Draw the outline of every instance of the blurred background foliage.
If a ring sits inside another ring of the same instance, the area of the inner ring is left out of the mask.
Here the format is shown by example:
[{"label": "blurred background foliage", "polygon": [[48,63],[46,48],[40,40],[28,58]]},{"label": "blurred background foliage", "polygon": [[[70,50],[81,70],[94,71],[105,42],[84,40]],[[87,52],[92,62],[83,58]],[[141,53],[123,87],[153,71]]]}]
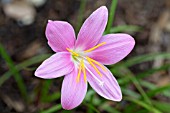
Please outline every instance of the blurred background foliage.
[{"label": "blurred background foliage", "polygon": [[[8,113],[12,112],[21,113],[134,113],[170,113],[170,0],[0,0],[0,82],[0,112]],[[41,62],[47,58],[53,53],[47,43],[44,33],[48,19],[53,20],[60,20],[67,21],[73,25],[77,34],[84,20],[96,9],[105,4],[109,10],[109,19],[105,34],[123,32],[132,35],[136,41],[136,45],[133,51],[122,61],[116,64],[109,66],[108,67],[119,82],[123,95],[123,100],[120,102],[113,102],[100,97],[89,87],[86,97],[81,105],[70,111],[63,110],[60,103],[60,93],[62,81],[62,77],[58,79],[48,80],[39,79],[34,76],[34,72]]]}]

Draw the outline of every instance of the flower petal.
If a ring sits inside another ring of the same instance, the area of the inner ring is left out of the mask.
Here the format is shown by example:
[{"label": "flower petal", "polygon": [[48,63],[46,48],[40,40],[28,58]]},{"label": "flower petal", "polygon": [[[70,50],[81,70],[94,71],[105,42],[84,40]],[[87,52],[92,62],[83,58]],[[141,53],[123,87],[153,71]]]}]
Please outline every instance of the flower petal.
[{"label": "flower petal", "polygon": [[98,66],[96,66],[102,75],[102,77],[95,71],[93,67],[89,66],[86,67],[92,72],[89,72],[88,70],[87,74],[88,72],[87,76],[87,80],[93,89],[101,96],[109,100],[117,101],[121,101],[122,97],[121,89],[120,88],[117,82],[117,81],[110,71],[104,66],[102,67],[106,70],[105,71],[103,70]]},{"label": "flower petal", "polygon": [[102,36],[103,33],[107,23],[108,15],[108,11],[106,7],[104,6],[103,6],[99,8],[90,15],[86,20],[82,26],[79,32],[78,37],[76,43],[76,48],[77,48],[81,50],[85,50],[90,48],[96,45]]},{"label": "flower petal", "polygon": [[111,34],[103,36],[99,42],[99,43],[106,42],[106,44],[100,47],[88,54],[88,56],[92,58],[97,61],[98,61],[103,64],[106,65],[114,64],[118,62],[128,55],[132,50],[134,48],[135,42],[135,41],[130,35],[126,34]]},{"label": "flower petal", "polygon": [[46,38],[47,36],[49,46],[56,52],[67,51],[66,48],[73,48],[75,43],[76,38],[75,37],[74,29],[73,28],[69,23],[62,21],[53,21],[49,20],[49,21],[46,28]]},{"label": "flower petal", "polygon": [[66,52],[60,52],[58,53],[57,53],[53,55],[49,58],[44,61],[37,69],[35,72],[35,76],[46,79],[48,79],[60,77],[71,72],[73,70],[74,66],[73,62],[71,61],[71,57],[70,53]]},{"label": "flower petal", "polygon": [[78,76],[76,76],[78,72],[77,69],[73,69],[75,70],[73,71],[69,74],[65,76],[63,81],[61,95],[61,103],[63,108],[68,110],[72,109],[76,107],[80,104],[81,104],[86,94],[87,90],[87,82],[85,82],[83,78],[83,74],[81,74],[80,79],[79,83],[78,81],[77,83],[76,78]]}]

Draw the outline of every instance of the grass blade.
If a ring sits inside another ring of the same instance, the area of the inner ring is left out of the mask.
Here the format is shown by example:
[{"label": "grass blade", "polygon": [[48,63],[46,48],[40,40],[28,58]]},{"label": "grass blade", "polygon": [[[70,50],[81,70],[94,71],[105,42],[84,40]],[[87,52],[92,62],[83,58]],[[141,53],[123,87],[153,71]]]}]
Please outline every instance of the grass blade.
[{"label": "grass blade", "polygon": [[149,111],[153,113],[162,113],[162,112],[155,108],[154,108],[151,106],[145,103],[144,102],[137,99],[135,99],[131,97],[124,97],[125,100],[130,101],[141,106]]},{"label": "grass blade", "polygon": [[[42,55],[39,55],[24,61],[21,63],[15,66],[15,68],[19,71],[27,67],[37,63],[41,62],[50,56],[52,54],[46,54]],[[12,72],[10,71],[9,71],[5,73],[0,77],[0,86],[7,80],[12,76]]]},{"label": "grass blade", "polygon": [[169,111],[170,103],[163,102],[157,101],[153,101],[153,102],[157,109],[158,109],[165,113],[169,113],[170,109]]},{"label": "grass blade", "polygon": [[63,108],[62,107],[59,103],[58,105],[56,105],[48,109],[41,112],[42,113],[57,113],[57,111],[58,111]]},{"label": "grass blade", "polygon": [[[47,99],[47,98],[46,98],[48,94],[49,89],[52,83],[52,80],[45,80],[44,79],[43,84],[42,88],[43,86],[41,93],[41,99],[39,100],[44,101]],[[48,98],[48,99],[49,99],[50,98]]]},{"label": "grass blade", "polygon": [[147,95],[141,86],[139,82],[130,70],[126,68],[123,69],[126,71],[128,77],[129,76],[130,79],[136,87],[143,97],[146,103],[150,104],[152,107],[152,104],[149,97]]},{"label": "grass blade", "polygon": [[148,91],[147,94],[149,97],[152,97],[159,93],[164,92],[162,91],[170,90],[170,84],[167,84],[167,85],[159,87],[158,87],[153,90]]},{"label": "grass blade", "polygon": [[170,69],[170,64],[164,64],[164,65],[156,68],[150,69],[144,72],[137,74],[137,79],[139,79],[150,76],[155,73],[161,71]]},{"label": "grass blade", "polygon": [[[142,72],[136,75],[136,79],[138,79],[138,80],[143,78],[146,77],[150,76],[155,73],[159,71],[168,70],[170,68],[170,64],[163,64],[165,65],[156,68],[150,69],[144,72]],[[123,85],[123,84],[127,84],[131,81],[130,80],[127,76],[125,77],[124,77],[118,80],[119,83]],[[111,71],[115,73],[115,70],[119,70],[117,69],[111,69]]]},{"label": "grass blade", "polygon": [[85,0],[81,0],[79,12],[78,18],[77,22],[78,20],[76,28],[76,32],[77,34],[83,22],[83,16],[86,4],[87,1]]},{"label": "grass blade", "polygon": [[120,26],[113,27],[110,29],[110,33],[114,33],[123,32],[136,32],[141,30],[141,27],[133,25],[118,25]]},{"label": "grass blade", "polygon": [[28,97],[25,85],[23,80],[21,76],[15,66],[12,60],[5,50],[3,46],[3,45],[0,44],[0,53],[3,58],[6,62],[8,66],[11,73],[12,75],[13,73],[13,76],[16,82],[20,92],[23,97],[26,101],[28,101]]},{"label": "grass blade", "polygon": [[118,1],[119,0],[112,0],[111,6],[110,9],[109,13],[110,12],[109,14],[109,18],[108,22],[105,33],[108,34],[109,33],[113,23],[115,12]]},{"label": "grass blade", "polygon": [[124,62],[120,63],[114,66],[116,67],[120,66],[124,66],[129,67],[134,65],[137,64],[144,62],[153,60],[157,58],[158,61],[160,59],[158,58],[163,59],[170,59],[170,53],[154,53],[150,54],[142,55],[135,57],[131,58],[127,60]]},{"label": "grass blade", "polygon": [[88,110],[88,113],[92,111],[95,111],[95,113],[99,113],[101,112],[97,109],[95,109],[97,108],[93,106],[93,104],[88,103],[84,103],[88,108],[89,112]]}]

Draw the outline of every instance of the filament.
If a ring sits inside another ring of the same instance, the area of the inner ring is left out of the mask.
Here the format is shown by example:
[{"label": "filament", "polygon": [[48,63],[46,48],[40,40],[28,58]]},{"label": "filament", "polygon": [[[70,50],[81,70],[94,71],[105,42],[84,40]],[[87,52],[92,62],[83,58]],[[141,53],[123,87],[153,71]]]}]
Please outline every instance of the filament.
[{"label": "filament", "polygon": [[98,74],[102,77],[102,75],[97,68],[92,62],[90,58],[88,57],[86,57],[91,66],[93,67]]},{"label": "filament", "polygon": [[90,52],[103,45],[107,43],[105,42],[103,42],[89,49],[84,51],[85,53]]},{"label": "filament", "polygon": [[89,57],[85,57],[88,59],[92,62],[98,65],[103,71],[107,71],[105,67],[98,62],[94,60]]},{"label": "filament", "polygon": [[85,65],[86,70],[92,75],[92,77],[98,81],[100,86],[103,86],[104,84],[104,82],[98,79]]},{"label": "filament", "polygon": [[80,78],[81,70],[82,70],[81,63],[78,70],[77,80],[76,78],[77,82],[79,82]]}]

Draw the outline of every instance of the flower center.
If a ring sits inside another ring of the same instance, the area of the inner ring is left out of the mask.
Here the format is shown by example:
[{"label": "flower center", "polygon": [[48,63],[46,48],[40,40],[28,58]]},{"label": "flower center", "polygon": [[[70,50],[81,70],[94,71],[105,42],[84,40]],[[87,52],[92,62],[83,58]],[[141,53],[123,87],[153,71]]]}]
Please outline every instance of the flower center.
[{"label": "flower center", "polygon": [[[104,71],[106,71],[105,67],[98,62],[91,58],[87,56],[79,54],[80,53],[75,52],[75,51],[68,48],[66,48],[72,55],[72,57],[74,61],[78,66],[78,74],[76,80],[78,83],[80,80],[80,76],[82,72],[84,76],[84,80],[86,83],[86,71],[88,71],[93,77],[93,78],[97,80],[102,87],[103,85],[104,82],[98,79],[92,72],[85,64],[90,64],[98,74],[101,78],[102,76],[102,75],[98,68],[99,67]],[[89,49],[84,51],[84,53],[87,53],[92,51],[100,47],[100,46],[104,46],[102,45],[106,44],[106,42],[103,42]],[[98,67],[95,66],[97,65]]]}]

